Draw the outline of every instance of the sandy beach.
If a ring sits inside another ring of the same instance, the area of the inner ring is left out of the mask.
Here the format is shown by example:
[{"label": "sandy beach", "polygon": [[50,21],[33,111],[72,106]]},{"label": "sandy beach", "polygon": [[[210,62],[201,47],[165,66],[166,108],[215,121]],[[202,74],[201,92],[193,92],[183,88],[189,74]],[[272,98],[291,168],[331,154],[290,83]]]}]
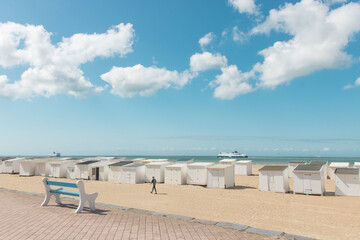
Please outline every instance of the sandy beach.
[{"label": "sandy beach", "polygon": [[[334,180],[326,180],[326,196],[310,196],[289,193],[285,194],[259,191],[257,170],[261,165],[253,165],[253,176],[236,176],[236,188],[228,189],[212,189],[200,186],[186,185],[176,185],[158,184],[158,195],[150,194],[151,184],[124,184],[96,181],[84,181],[86,192],[99,192],[98,202],[106,203],[135,208],[160,212],[194,217],[208,220],[232,222],[270,230],[283,231],[288,233],[321,239],[360,239],[360,198],[353,197],[334,196]],[[40,193],[44,193],[44,188],[40,176],[30,177],[21,177],[9,174],[0,174],[0,187],[10,189]],[[290,186],[292,190],[292,180]]]}]

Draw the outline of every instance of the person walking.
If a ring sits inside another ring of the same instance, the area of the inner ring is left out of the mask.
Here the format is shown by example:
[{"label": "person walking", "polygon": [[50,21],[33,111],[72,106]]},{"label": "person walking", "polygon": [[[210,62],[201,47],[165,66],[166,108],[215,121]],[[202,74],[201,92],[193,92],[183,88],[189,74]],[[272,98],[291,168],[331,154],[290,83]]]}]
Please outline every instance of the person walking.
[{"label": "person walking", "polygon": [[153,184],[152,191],[149,193],[153,193],[154,189],[155,190],[155,194],[157,194],[156,185],[156,180],[153,175],[152,180],[150,184]]}]

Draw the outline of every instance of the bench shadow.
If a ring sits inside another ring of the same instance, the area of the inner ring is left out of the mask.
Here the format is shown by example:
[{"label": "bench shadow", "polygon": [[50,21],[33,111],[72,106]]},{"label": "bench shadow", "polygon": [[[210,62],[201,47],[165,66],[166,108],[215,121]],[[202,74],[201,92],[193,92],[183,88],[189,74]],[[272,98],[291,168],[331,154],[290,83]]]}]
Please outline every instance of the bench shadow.
[{"label": "bench shadow", "polygon": [[169,195],[166,193],[157,193],[157,195]]},{"label": "bench shadow", "polygon": [[[89,207],[84,207],[82,212],[80,213],[83,214],[92,214],[103,215],[107,215],[106,213],[111,211],[109,210],[107,210],[97,209],[93,211],[91,211]],[[67,208],[76,210],[78,207],[78,205],[72,204],[63,204],[59,205],[55,205],[53,206],[61,207],[65,207]]]}]

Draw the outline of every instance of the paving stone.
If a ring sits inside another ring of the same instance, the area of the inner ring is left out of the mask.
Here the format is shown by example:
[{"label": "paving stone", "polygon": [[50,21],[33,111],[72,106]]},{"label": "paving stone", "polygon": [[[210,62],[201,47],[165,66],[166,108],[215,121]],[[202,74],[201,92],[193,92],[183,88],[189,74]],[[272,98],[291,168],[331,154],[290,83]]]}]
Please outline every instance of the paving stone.
[{"label": "paving stone", "polygon": [[279,236],[284,233],[283,232],[275,231],[274,231],[262,229],[250,227],[245,230],[245,231],[251,233],[259,234],[269,236]]},{"label": "paving stone", "polygon": [[[209,221],[178,215],[167,214],[165,218],[163,213],[134,209],[130,211],[122,211],[119,206],[98,203],[96,206],[97,210],[92,212],[86,210],[79,214],[73,213],[77,207],[77,200],[69,198],[62,198],[63,205],[57,205],[54,198],[51,199],[48,206],[42,208],[40,205],[43,200],[43,196],[22,193],[0,189],[0,219],[6,219],[6,221],[0,221],[0,239],[4,240],[21,239],[135,239],[250,239],[255,240],[268,239],[268,235],[263,235],[251,234],[244,231],[240,231],[230,228],[225,228],[228,224],[241,229],[239,225],[228,223],[219,223],[221,227],[213,225],[215,222]],[[184,219],[192,221],[183,221]],[[280,236],[279,239],[285,239]]]}]

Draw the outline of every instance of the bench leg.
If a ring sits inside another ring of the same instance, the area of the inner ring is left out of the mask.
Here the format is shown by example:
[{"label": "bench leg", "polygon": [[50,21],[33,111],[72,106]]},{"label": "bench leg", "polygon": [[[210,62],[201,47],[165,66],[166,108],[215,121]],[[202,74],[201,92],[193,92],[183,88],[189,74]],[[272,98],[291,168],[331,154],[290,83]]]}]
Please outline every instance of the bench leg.
[{"label": "bench leg", "polygon": [[83,209],[84,205],[86,201],[87,200],[84,200],[80,198],[79,201],[79,205],[76,211],[74,212],[76,213],[80,213]]},{"label": "bench leg", "polygon": [[54,194],[55,198],[55,202],[60,205],[62,205],[62,203],[60,199],[60,194]]},{"label": "bench leg", "polygon": [[91,211],[95,211],[96,210],[95,205],[95,201],[98,195],[99,194],[95,193],[93,194],[88,196],[88,200],[90,209]]},{"label": "bench leg", "polygon": [[47,206],[50,200],[52,195],[56,196],[55,197],[55,202],[60,205],[62,205],[61,198],[60,200],[60,196],[59,194],[55,194],[51,193],[50,194],[46,193],[45,196],[45,198],[42,204],[40,205],[43,206]]},{"label": "bench leg", "polygon": [[47,206],[47,204],[48,204],[50,200],[51,194],[47,194],[46,192],[45,197],[45,198],[42,204],[40,205],[43,206]]}]

